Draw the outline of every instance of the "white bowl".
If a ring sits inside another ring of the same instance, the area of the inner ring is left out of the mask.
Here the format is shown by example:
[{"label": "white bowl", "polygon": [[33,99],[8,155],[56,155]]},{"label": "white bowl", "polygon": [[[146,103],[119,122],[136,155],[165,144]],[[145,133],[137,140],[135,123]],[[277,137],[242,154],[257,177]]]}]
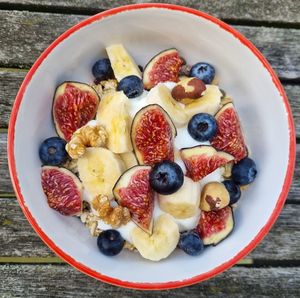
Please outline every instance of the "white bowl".
[{"label": "white bowl", "polygon": [[[27,75],[16,98],[11,117],[9,130],[8,151],[11,176],[19,202],[27,218],[35,230],[47,245],[63,259],[78,269],[91,276],[106,282],[125,287],[145,289],[162,289],[179,287],[202,281],[215,275],[230,267],[247,254],[259,243],[269,230],[279,214],[288,192],[292,177],[295,158],[295,136],[292,118],[288,100],[276,75],[261,53],[244,37],[232,28],[217,19],[198,11],[173,5],[151,4],[140,4],[113,9],[94,16],[73,27],[63,34],[46,49],[35,63]],[[167,259],[157,263],[144,260],[137,254],[126,251],[114,258],[106,257],[99,253],[95,240],[78,219],[63,216],[49,208],[42,191],[40,179],[40,161],[38,155],[38,147],[42,140],[55,134],[51,116],[52,97],[56,86],[64,80],[92,82],[91,67],[95,60],[105,54],[104,47],[114,43],[123,43],[139,64],[144,65],[156,53],[167,48],[176,47],[191,65],[200,60],[210,62],[216,66],[221,87],[232,95],[244,129],[251,154],[258,166],[258,175],[254,184],[246,191],[235,213],[235,228],[231,236],[215,247],[207,248],[199,257],[191,257],[178,250]]]}]

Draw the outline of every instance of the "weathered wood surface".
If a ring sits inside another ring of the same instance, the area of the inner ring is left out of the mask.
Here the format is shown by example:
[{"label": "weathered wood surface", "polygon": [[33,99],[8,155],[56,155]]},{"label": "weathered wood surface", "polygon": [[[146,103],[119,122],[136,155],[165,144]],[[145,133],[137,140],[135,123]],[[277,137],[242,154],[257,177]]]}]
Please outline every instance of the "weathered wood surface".
[{"label": "weathered wood surface", "polygon": [[[36,257],[41,257],[45,258],[54,257],[55,255],[39,238],[27,221],[18,204],[16,198],[0,198],[0,241],[1,245],[0,256],[0,263],[6,262],[7,257],[14,257],[15,261],[19,260],[15,257],[22,257],[21,262],[26,257],[32,257],[34,262]],[[286,204],[278,220],[270,232],[263,241],[247,258],[255,261],[268,260],[284,261],[287,260],[300,260],[300,208],[300,204]],[[48,262],[52,262],[51,258]]]},{"label": "weathered wood surface", "polygon": [[[43,13],[20,11],[0,11],[0,66],[7,67],[12,67],[29,68],[44,49],[57,37],[68,28],[87,17],[86,16]],[[299,52],[300,30],[293,29],[258,27],[240,26],[233,26],[237,29],[252,41],[262,52],[268,59],[281,78],[297,80],[300,78],[300,59]]]},{"label": "weathered wood surface", "polygon": [[251,297],[299,297],[300,287],[300,267],[282,268],[256,268],[234,267],[214,278],[199,284],[191,286],[187,288],[155,292],[144,292],[118,288],[95,280],[83,275],[83,274],[67,265],[23,265],[12,264],[0,266],[0,288],[2,297],[66,297],[150,297],[160,298],[165,297]]},{"label": "weathered wood surface", "polygon": [[[4,133],[0,133],[0,175],[1,179],[0,188],[0,194],[3,193],[7,193],[12,194],[13,190],[10,179],[7,162],[7,135]],[[297,148],[297,159],[296,164],[299,166],[296,166],[293,182],[288,198],[288,200],[292,201],[296,201],[300,202],[300,166],[299,168],[300,160],[300,145],[298,145]]]},{"label": "weathered wood surface", "polygon": [[[296,0],[278,0],[246,1],[241,2],[240,0],[225,1],[213,0],[192,0],[188,1],[184,0],[157,0],[152,2],[169,3],[186,6],[197,9],[226,20],[249,21],[253,22],[257,21],[281,23],[298,24],[300,23],[300,18],[299,14],[300,8],[300,2]],[[44,1],[34,0],[0,0],[0,3],[4,9],[6,8],[40,10],[61,11],[68,13],[70,11],[92,14],[121,5],[149,2],[150,1],[130,0],[121,1],[119,0],[67,0],[63,1],[59,0]]]},{"label": "weathered wood surface", "polygon": [[[16,93],[27,71],[43,50],[65,30],[94,13],[117,6],[146,1],[128,0],[52,0],[48,1],[30,0],[0,0],[0,216],[0,297],[93,297],[106,295],[112,297],[142,297],[145,293],[117,288],[92,279],[63,263],[37,236],[25,218],[14,196],[7,165],[7,139],[6,130],[10,113]],[[297,147],[297,162],[293,184],[286,204],[277,222],[261,244],[240,263],[248,266],[237,266],[209,281],[183,289],[161,292],[147,292],[147,297],[205,297],[209,296],[222,297],[299,297],[300,289],[300,179],[300,143]],[[297,137],[300,141],[300,12],[300,1],[291,0],[231,1],[206,0],[200,1],[172,0],[155,2],[170,2],[199,9],[223,19],[231,24],[254,43],[262,52],[277,72],[283,83],[291,104],[295,121]],[[265,269],[261,265],[271,267]]]}]

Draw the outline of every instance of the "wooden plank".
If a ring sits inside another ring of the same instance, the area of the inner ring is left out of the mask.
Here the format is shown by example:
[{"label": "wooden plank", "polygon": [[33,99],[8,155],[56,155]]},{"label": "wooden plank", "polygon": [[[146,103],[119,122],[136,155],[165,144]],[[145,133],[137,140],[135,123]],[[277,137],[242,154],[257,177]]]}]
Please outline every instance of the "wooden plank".
[{"label": "wooden plank", "polygon": [[0,68],[0,128],[8,128],[9,119],[14,100],[20,86],[27,72],[26,70]]},{"label": "wooden plank", "polygon": [[[7,128],[10,114],[15,97],[20,86],[27,72],[26,70],[16,69],[12,69],[0,68],[0,128]],[[300,138],[300,85],[296,85],[284,84],[284,87],[290,102],[292,109],[295,121],[296,133],[298,138]]]},{"label": "wooden plank", "polygon": [[[2,193],[9,194],[13,193],[13,189],[12,187],[8,169],[7,160],[7,135],[4,133],[0,133],[0,175],[1,179],[0,190],[0,194]],[[296,201],[300,202],[300,165],[299,167],[300,161],[300,145],[297,145],[297,159],[296,163],[298,166],[296,167],[293,182],[288,198],[288,200],[292,201]]]},{"label": "wooden plank", "polygon": [[[7,67],[12,67],[29,68],[45,48],[57,37],[68,28],[85,18],[85,16],[77,15],[54,14],[23,11],[0,11],[0,39],[1,43],[0,54],[0,65]],[[300,79],[300,66],[299,48],[300,30],[292,29],[239,26],[234,26],[258,46],[270,62],[281,78],[292,79]]]},{"label": "wooden plank", "polygon": [[[171,3],[186,6],[204,11],[205,12],[220,18],[226,19],[250,21],[254,21],[294,23],[300,23],[300,18],[299,13],[300,8],[299,1],[291,0],[263,0],[258,3],[254,1],[243,1],[242,6],[239,0],[222,1],[214,0],[204,0],[200,1],[196,0],[160,0],[151,2]],[[66,12],[70,10],[74,12],[78,12],[94,14],[102,10],[109,9],[121,5],[131,4],[144,2],[148,1],[128,0],[123,1],[117,0],[67,0],[63,1],[57,0],[46,1],[34,0],[1,0],[2,8],[11,7],[15,8],[23,5],[19,8],[26,9],[57,11],[60,10]]]},{"label": "wooden plank", "polygon": [[[23,297],[103,297],[107,296],[112,297],[145,297],[145,292],[119,288],[114,286],[109,285],[86,276],[67,265],[1,265],[0,270],[1,277],[0,282],[1,294],[5,297],[13,297],[21,295]],[[214,278],[186,288],[165,291],[147,292],[146,297],[153,297],[157,298],[168,297],[221,297],[225,296],[232,297],[299,297],[300,285],[300,267],[282,268],[256,268],[234,267]]]},{"label": "wooden plank", "polygon": [[[0,198],[0,241],[1,245],[0,258],[0,263],[7,262],[33,262],[35,263],[42,262],[41,258],[51,258],[42,261],[53,263],[54,252],[53,254],[40,239],[28,223],[20,208],[16,199],[10,198]],[[247,263],[252,260],[267,260],[271,259],[276,261],[283,260],[300,260],[300,220],[300,204],[287,204],[284,208],[278,220],[270,232],[263,241],[246,259]],[[27,259],[29,257],[34,259]]]}]

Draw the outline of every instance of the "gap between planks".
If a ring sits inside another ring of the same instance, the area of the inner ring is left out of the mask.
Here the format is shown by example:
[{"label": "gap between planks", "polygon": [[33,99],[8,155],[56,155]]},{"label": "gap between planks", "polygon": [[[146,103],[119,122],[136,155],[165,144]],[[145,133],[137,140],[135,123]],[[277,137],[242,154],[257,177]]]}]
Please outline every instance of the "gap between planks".
[{"label": "gap between planks", "polygon": [[[0,257],[0,265],[3,264],[65,264],[67,263],[58,257]],[[237,263],[237,265],[242,266],[248,266],[253,265],[254,261],[250,258],[246,258],[241,260]]]},{"label": "gap between planks", "polygon": [[[257,268],[266,267],[279,267],[283,268],[294,267],[300,267],[300,260],[279,260],[259,259],[245,258],[236,263],[235,266],[244,266]],[[3,264],[60,264],[64,265],[68,263],[58,257],[0,257],[0,266]]]},{"label": "gap between planks", "polygon": [[[21,11],[25,11],[41,13],[51,13],[67,15],[79,15],[88,17],[99,13],[109,9],[98,8],[100,9],[91,8],[87,7],[74,7],[52,6],[44,6],[29,4],[0,3],[0,10]],[[279,28],[300,29],[300,22],[289,23],[291,22],[277,21],[251,20],[252,19],[245,20],[237,18],[222,18],[218,18],[230,25],[237,25],[253,27],[266,27]]]}]

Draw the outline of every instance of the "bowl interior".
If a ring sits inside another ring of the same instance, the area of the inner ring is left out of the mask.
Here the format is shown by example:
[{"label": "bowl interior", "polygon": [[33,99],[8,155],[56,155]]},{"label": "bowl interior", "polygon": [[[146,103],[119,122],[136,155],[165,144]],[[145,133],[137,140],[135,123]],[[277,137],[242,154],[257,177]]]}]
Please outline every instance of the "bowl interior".
[{"label": "bowl interior", "polygon": [[[122,12],[91,23],[73,33],[56,46],[37,69],[25,91],[18,115],[15,130],[14,151],[17,174],[25,204],[41,229],[54,242],[56,246],[78,262],[104,275],[124,281],[135,282],[161,283],[172,281],[181,281],[205,273],[230,260],[246,247],[264,226],[272,213],[282,189],[288,164],[289,142],[289,131],[287,114],[280,95],[273,82],[270,74],[254,54],[237,38],[216,24],[204,18],[180,11],[158,8],[148,8]],[[51,116],[52,99],[56,86],[65,80],[92,82],[91,67],[98,58],[105,55],[105,46],[114,43],[123,43],[135,59],[138,64],[145,65],[150,58],[161,50],[172,47],[177,47],[189,64],[205,60],[216,66],[221,88],[227,91],[233,98],[241,120],[251,154],[257,163],[259,174],[254,184],[245,191],[238,207],[235,211],[235,228],[231,236],[217,246],[208,248],[198,257],[190,257],[178,251],[167,259],[158,263],[154,263],[143,259],[136,253],[125,252],[114,258],[105,257],[98,252],[96,241],[78,219],[62,216],[48,207],[40,183],[40,161],[38,157],[38,147],[42,140],[55,134]]]}]

